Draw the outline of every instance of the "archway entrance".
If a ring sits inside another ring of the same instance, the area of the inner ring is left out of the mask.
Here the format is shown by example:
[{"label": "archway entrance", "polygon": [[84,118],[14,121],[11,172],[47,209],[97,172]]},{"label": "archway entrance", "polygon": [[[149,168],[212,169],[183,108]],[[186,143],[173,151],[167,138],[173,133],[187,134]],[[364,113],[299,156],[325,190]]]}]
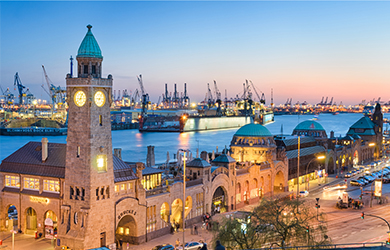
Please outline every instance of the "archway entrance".
[{"label": "archway entrance", "polygon": [[183,203],[181,199],[175,199],[172,204],[171,206],[172,208],[171,219],[171,223],[176,225],[178,224],[181,229],[182,223],[182,217],[183,207]]},{"label": "archway entrance", "polygon": [[8,231],[17,229],[18,225],[18,212],[15,206],[14,205],[10,205],[8,208],[7,213],[6,228],[7,226]]},{"label": "archway entrance", "polygon": [[119,222],[116,231],[116,240],[119,241],[121,240],[123,243],[127,242],[129,243],[136,244],[137,228],[135,219],[130,215],[125,215]]},{"label": "archway entrance", "polygon": [[274,187],[274,193],[279,193],[284,192],[284,175],[282,171],[278,171],[276,175],[275,174]]},{"label": "archway entrance", "polygon": [[170,211],[169,204],[166,202],[164,202],[161,207],[160,212],[161,219],[166,222],[168,222],[169,218]]},{"label": "archway entrance", "polygon": [[220,185],[216,190],[213,195],[212,204],[212,214],[226,212],[228,208],[227,203],[227,197],[228,199],[227,193]]},{"label": "archway entrance", "polygon": [[26,233],[29,234],[34,234],[37,228],[37,215],[35,210],[31,207],[29,207],[26,211]]},{"label": "archway entrance", "polygon": [[45,213],[44,222],[45,231],[44,229],[45,234],[45,238],[52,239],[53,239],[55,234],[57,234],[57,217],[55,213],[52,211],[50,210]]}]

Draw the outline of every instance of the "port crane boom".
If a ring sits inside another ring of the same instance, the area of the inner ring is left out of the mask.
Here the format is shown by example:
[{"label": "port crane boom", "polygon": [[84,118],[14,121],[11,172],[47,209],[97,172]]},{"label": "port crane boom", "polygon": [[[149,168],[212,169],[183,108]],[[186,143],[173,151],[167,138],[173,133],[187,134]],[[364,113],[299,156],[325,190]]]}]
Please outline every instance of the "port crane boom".
[{"label": "port crane boom", "polygon": [[141,101],[142,107],[142,116],[146,114],[147,106],[149,102],[149,97],[147,93],[145,93],[144,86],[143,87],[142,75],[140,74],[137,78],[140,86],[142,97],[142,103]]},{"label": "port crane boom", "polygon": [[19,105],[22,105],[23,103],[23,97],[26,95],[23,91],[24,88],[26,88],[22,83],[18,74],[18,72],[16,72],[14,79],[14,86],[17,86],[19,94]]}]

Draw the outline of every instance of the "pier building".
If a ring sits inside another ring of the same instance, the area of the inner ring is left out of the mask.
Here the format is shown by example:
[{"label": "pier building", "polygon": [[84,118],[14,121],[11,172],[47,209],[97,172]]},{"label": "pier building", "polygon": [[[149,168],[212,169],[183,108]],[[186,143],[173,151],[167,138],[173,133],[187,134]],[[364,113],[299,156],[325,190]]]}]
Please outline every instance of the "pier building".
[{"label": "pier building", "polygon": [[[383,113],[382,115],[380,104],[376,104],[375,111],[371,116],[364,116],[351,126],[345,136],[335,137],[332,130],[329,138],[325,130],[319,122],[311,120],[304,121],[298,124],[294,129],[291,135],[279,135],[275,136],[275,140],[278,150],[285,150],[288,160],[288,174],[289,186],[297,185],[297,175],[299,178],[299,183],[304,183],[308,181],[325,177],[329,174],[335,174],[340,175],[344,172],[349,170],[354,166],[378,159],[382,157],[383,151]],[[298,174],[298,143],[300,148],[299,153],[299,176]],[[322,155],[321,159],[317,158]]]},{"label": "pier building", "polygon": [[[270,132],[261,125],[250,124],[239,129],[232,139],[232,156],[226,151],[210,162],[199,157],[187,162],[185,193],[183,198],[183,178],[179,177],[184,165],[179,165],[177,178],[164,182],[161,171],[150,167],[142,163],[122,160],[121,151],[112,147],[110,112],[113,78],[110,74],[104,79],[102,65],[103,57],[99,46],[91,30],[93,26],[87,25],[88,30],[79,48],[77,58],[77,78],[68,73],[66,81],[69,110],[67,144],[51,143],[45,138],[40,142],[29,142],[3,160],[0,166],[0,226],[1,230],[12,229],[27,234],[41,234],[46,238],[55,238],[56,250],[67,247],[71,249],[90,249],[106,246],[111,249],[115,249],[119,241],[138,244],[169,233],[174,224],[182,226],[184,218],[186,227],[200,221],[204,213],[218,213],[235,209],[257,202],[262,197],[287,190],[287,158],[282,154],[277,155],[276,145]],[[154,161],[152,156],[147,165],[152,166]],[[247,151],[253,152],[253,156],[247,156]],[[153,155],[153,147],[148,149]]]}]

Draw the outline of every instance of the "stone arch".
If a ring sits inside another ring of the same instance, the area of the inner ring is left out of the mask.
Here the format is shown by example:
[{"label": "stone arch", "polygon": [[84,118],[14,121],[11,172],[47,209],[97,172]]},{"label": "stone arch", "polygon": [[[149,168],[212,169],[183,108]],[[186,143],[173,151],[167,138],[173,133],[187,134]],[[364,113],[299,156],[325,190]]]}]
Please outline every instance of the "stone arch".
[{"label": "stone arch", "polygon": [[[212,183],[210,190],[211,191],[207,197],[207,204],[210,204],[210,209],[213,202],[213,196],[216,191],[219,187],[222,187],[226,195],[224,200],[226,204],[226,211],[230,205],[232,210],[233,208],[234,202],[230,204],[230,201],[232,199],[228,199],[229,195],[229,191],[231,187],[234,187],[232,180],[230,180],[226,174],[219,174],[219,175],[215,177]],[[242,185],[238,182],[236,186],[236,190],[241,189],[242,191]],[[238,203],[239,203],[236,199],[236,205]],[[232,196],[235,193],[233,192],[232,192]],[[236,198],[239,196],[237,194]],[[231,197],[234,199],[233,196]]]},{"label": "stone arch", "polygon": [[218,213],[222,213],[228,211],[228,198],[229,196],[227,191],[225,187],[221,186],[218,186],[212,194],[212,208],[211,210],[212,214]]},{"label": "stone arch", "polygon": [[160,210],[160,214],[161,218],[163,221],[168,222],[169,220],[170,211],[170,207],[168,203],[166,202],[164,202],[161,206]]},{"label": "stone arch", "polygon": [[264,181],[264,177],[262,175],[260,178],[259,190],[259,194],[260,198],[262,198],[264,194],[265,190],[264,191],[265,186],[264,183],[265,185]]},{"label": "stone arch", "polygon": [[250,195],[250,191],[249,182],[247,179],[244,183],[243,192],[243,200],[245,203],[249,203]]},{"label": "stone arch", "polygon": [[136,244],[137,242],[137,224],[135,218],[131,215],[125,215],[118,223],[116,229],[115,237],[117,241],[122,240],[120,241]]},{"label": "stone arch", "polygon": [[[58,220],[57,215],[51,210],[47,210],[44,214],[44,218],[43,218],[45,230],[44,231],[45,238],[53,238],[54,235],[57,234]],[[49,219],[52,225],[50,227],[50,224]]]},{"label": "stone arch", "polygon": [[276,173],[274,181],[274,193],[279,193],[284,192],[286,187],[285,186],[285,180],[284,173],[280,170]]},{"label": "stone arch", "polygon": [[181,199],[179,198],[178,198],[174,200],[171,205],[171,222],[172,224],[179,223],[181,226],[182,224],[182,219],[183,203]]},{"label": "stone arch", "polygon": [[35,232],[37,229],[37,214],[36,210],[31,207],[29,207],[25,210],[26,216],[26,232],[27,234],[31,234]]},{"label": "stone arch", "polygon": [[187,196],[185,203],[185,208],[184,215],[186,219],[191,210],[193,205],[191,204],[193,203],[192,198],[191,196]]},{"label": "stone arch", "polygon": [[241,190],[242,192],[241,184],[238,182],[236,186],[236,203],[240,203],[241,201]]},{"label": "stone arch", "polygon": [[12,204],[11,204],[7,206],[5,211],[6,213],[6,220],[8,221],[7,226],[8,224],[7,230],[9,231],[17,228],[18,226],[18,222],[20,214],[19,213],[16,206]]}]

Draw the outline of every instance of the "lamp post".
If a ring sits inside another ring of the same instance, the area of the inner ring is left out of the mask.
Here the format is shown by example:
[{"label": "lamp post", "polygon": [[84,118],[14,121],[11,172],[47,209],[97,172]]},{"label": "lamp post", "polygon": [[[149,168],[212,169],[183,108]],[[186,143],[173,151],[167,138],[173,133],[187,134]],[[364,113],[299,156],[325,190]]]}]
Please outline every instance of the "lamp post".
[{"label": "lamp post", "polygon": [[179,152],[183,152],[183,202],[182,209],[183,207],[182,215],[182,219],[183,237],[183,250],[185,246],[185,204],[186,200],[185,196],[186,184],[186,171],[185,173],[186,165],[186,153],[190,151],[188,150],[179,149]]},{"label": "lamp post", "polygon": [[[318,160],[325,159],[325,156],[324,155],[320,155],[320,156],[315,157],[317,158],[312,158],[309,162],[306,167],[306,172],[305,172],[307,176],[308,169],[311,162],[316,159]],[[307,181],[307,189],[309,192],[309,181]]]}]

